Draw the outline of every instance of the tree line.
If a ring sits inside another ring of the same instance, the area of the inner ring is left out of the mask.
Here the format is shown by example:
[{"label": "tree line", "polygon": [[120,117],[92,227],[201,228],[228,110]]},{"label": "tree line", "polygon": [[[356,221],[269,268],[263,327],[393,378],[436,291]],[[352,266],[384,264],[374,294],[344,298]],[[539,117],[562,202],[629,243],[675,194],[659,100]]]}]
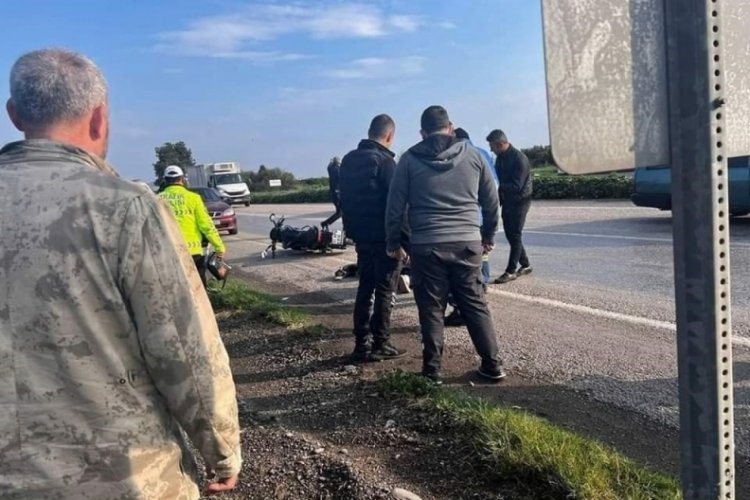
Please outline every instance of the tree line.
[{"label": "tree line", "polygon": [[[296,179],[294,174],[278,167],[268,167],[264,165],[260,165],[257,171],[245,171],[241,175],[251,191],[289,190],[302,187],[328,186],[328,181],[326,176],[303,179]],[[155,149],[157,160],[153,165],[155,176],[158,182],[162,179],[165,168],[170,165],[177,165],[184,169],[196,164],[191,150],[183,141],[173,142],[167,142]],[[554,165],[550,146],[537,145],[530,148],[521,149],[529,159],[533,168]],[[269,180],[281,179],[281,187],[270,187]],[[325,166],[321,166],[321,171],[325,172]]]}]

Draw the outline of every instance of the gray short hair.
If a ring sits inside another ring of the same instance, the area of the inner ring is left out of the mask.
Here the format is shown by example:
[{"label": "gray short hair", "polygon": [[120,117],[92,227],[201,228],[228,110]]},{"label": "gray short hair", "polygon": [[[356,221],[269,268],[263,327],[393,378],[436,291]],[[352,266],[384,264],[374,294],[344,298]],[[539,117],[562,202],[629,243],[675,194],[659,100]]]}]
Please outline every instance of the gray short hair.
[{"label": "gray short hair", "polygon": [[498,129],[493,129],[487,137],[486,141],[490,143],[509,143],[506,135],[502,130]]},{"label": "gray short hair", "polygon": [[77,53],[61,49],[43,49],[23,55],[13,65],[10,76],[10,88],[11,100],[17,116],[25,128],[40,129],[78,119],[107,102],[107,84],[101,71],[90,59]]}]

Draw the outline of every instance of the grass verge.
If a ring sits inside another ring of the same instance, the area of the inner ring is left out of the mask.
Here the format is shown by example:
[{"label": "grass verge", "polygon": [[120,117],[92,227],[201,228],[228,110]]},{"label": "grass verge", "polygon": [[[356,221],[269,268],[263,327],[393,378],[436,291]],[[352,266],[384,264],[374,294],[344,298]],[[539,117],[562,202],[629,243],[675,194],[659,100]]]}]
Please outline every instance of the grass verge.
[{"label": "grass verge", "polygon": [[597,442],[556,426],[546,420],[523,411],[502,407],[446,389],[438,387],[419,376],[398,371],[384,375],[379,381],[380,390],[388,397],[413,399],[441,417],[460,436],[466,440],[476,465],[489,477],[502,481],[515,478],[528,489],[531,498],[567,498],[599,500],[675,500],[681,498],[679,484],[675,479],[648,469]]},{"label": "grass verge", "polygon": [[234,279],[227,281],[225,288],[221,288],[214,282],[210,282],[208,289],[209,298],[215,311],[241,312],[247,314],[250,318],[265,321],[275,325],[286,327],[289,332],[309,337],[320,337],[327,331],[323,325],[313,323],[305,312],[285,305],[278,299],[270,295],[254,290],[239,280]]}]

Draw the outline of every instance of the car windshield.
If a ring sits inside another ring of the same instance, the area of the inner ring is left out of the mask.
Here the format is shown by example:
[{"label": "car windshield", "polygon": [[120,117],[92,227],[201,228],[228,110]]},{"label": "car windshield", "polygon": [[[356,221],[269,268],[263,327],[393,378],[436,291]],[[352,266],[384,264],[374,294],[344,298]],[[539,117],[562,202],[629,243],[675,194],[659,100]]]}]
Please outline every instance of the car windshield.
[{"label": "car windshield", "polygon": [[208,188],[196,188],[191,191],[193,191],[200,195],[205,202],[213,202],[222,201],[220,196],[214,189]]},{"label": "car windshield", "polygon": [[242,182],[240,175],[235,173],[236,174],[220,174],[212,176],[216,185],[235,184],[243,183]]}]

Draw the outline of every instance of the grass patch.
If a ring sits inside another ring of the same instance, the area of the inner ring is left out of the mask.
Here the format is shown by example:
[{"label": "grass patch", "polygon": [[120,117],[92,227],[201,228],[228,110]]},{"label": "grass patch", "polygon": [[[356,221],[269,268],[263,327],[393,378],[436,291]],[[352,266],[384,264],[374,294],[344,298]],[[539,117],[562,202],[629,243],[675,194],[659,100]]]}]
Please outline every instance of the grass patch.
[{"label": "grass patch", "polygon": [[400,398],[417,398],[421,404],[443,417],[467,442],[477,465],[488,475],[502,481],[515,477],[521,485],[546,498],[567,498],[599,500],[675,500],[681,498],[679,483],[675,479],[648,469],[595,441],[561,428],[541,418],[526,412],[502,407],[446,389],[435,386],[419,376],[398,371],[384,375],[379,382],[380,389],[386,396]]},{"label": "grass patch", "polygon": [[305,312],[286,306],[278,299],[269,295],[252,289],[237,279],[228,281],[223,289],[211,284],[208,289],[209,298],[215,311],[243,312],[249,315],[251,319],[257,319],[285,327],[291,332],[307,338],[320,338],[328,330],[322,325],[313,323]]}]

